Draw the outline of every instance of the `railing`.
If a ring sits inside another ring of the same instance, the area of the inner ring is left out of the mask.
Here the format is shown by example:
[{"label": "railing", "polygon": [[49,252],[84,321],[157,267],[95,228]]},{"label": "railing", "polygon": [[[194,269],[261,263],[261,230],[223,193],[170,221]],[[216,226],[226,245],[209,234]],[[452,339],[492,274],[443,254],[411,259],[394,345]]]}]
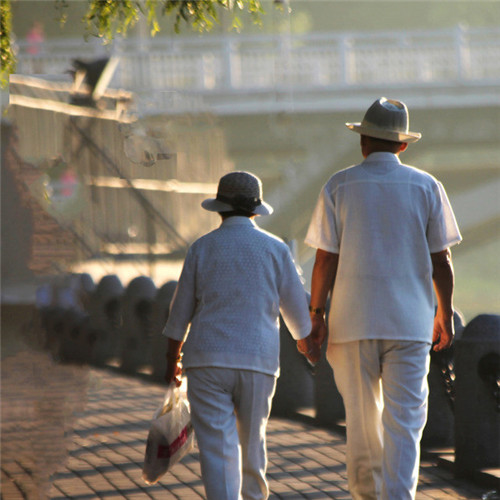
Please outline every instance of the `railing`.
[{"label": "railing", "polygon": [[291,35],[217,36],[140,39],[123,39],[106,48],[95,41],[84,43],[80,40],[49,41],[42,46],[38,54],[28,54],[27,44],[19,42],[18,73],[62,74],[71,68],[71,58],[93,59],[111,55],[119,55],[120,61],[110,85],[143,94],[162,91],[166,100],[173,98],[167,91],[179,91],[208,97],[216,95],[260,94],[274,91],[315,92],[381,86],[477,85],[498,84],[500,80],[500,28],[469,29],[459,26],[452,29],[425,31]]}]

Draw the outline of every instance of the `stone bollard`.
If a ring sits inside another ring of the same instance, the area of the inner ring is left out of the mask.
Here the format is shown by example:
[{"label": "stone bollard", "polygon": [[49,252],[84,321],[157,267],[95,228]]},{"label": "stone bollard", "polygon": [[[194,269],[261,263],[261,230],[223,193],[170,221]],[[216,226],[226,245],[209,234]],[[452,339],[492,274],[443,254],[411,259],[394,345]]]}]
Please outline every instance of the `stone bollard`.
[{"label": "stone bollard", "polygon": [[48,282],[40,285],[36,291],[36,300],[37,316],[34,321],[36,330],[33,342],[48,349],[56,361],[84,363],[89,362],[93,346],[93,340],[87,328],[88,320],[88,314],[84,307],[92,290],[93,282],[90,276],[85,274],[67,274],[54,277]]},{"label": "stone bollard", "polygon": [[484,314],[476,317],[467,325],[455,348],[456,356],[455,368],[456,372],[455,429],[455,473],[457,477],[471,476],[480,469],[500,467],[500,395],[499,391],[500,369],[500,315],[490,315]]},{"label": "stone bollard", "polygon": [[98,366],[103,366],[119,357],[119,335],[122,322],[121,309],[121,300],[124,290],[122,283],[116,275],[105,275],[100,281],[89,299],[88,310],[90,316],[89,323],[90,334],[94,337],[94,347],[92,357],[92,363]]},{"label": "stone bollard", "polygon": [[152,377],[156,380],[163,381],[165,373],[166,365],[167,338],[162,335],[162,331],[168,319],[170,305],[177,285],[177,281],[169,281],[159,289],[155,298],[153,309],[153,330],[151,347],[153,368]]},{"label": "stone bollard", "polygon": [[51,305],[50,307],[39,309],[41,330],[43,332],[40,336],[40,341],[44,350],[48,351],[55,360],[58,361],[64,330],[64,322],[65,310],[57,305]]},{"label": "stone bollard", "polygon": [[280,375],[277,381],[276,389],[272,404],[272,414],[289,417],[302,408],[312,408],[314,404],[313,396],[314,380],[312,370],[308,365],[306,358],[298,352],[295,341],[289,331],[281,317],[280,318]]},{"label": "stone bollard", "polygon": [[59,359],[64,363],[68,363],[85,364],[90,362],[94,345],[94,337],[90,334],[89,325],[89,315],[81,310],[73,309],[67,309],[61,319],[62,323],[61,342],[59,348]]},{"label": "stone bollard", "polygon": [[126,289],[122,299],[123,323],[121,334],[121,362],[120,369],[127,373],[134,374],[140,369],[152,365],[151,353],[152,321],[153,304],[157,291],[156,286],[150,278],[145,276],[140,276],[133,279],[129,284]]},{"label": "stone bollard", "polygon": [[69,341],[67,339],[69,313],[73,311],[77,310],[77,302],[75,290],[67,285],[67,276],[59,276],[42,285],[36,290],[36,299],[37,307],[40,318],[39,323],[43,332],[43,339],[39,336],[39,340],[44,348],[48,350],[56,361],[61,361],[61,352],[63,344]]},{"label": "stone bollard", "polygon": [[96,291],[96,286],[93,279],[90,274],[86,273],[77,273],[69,275],[68,279],[69,285],[75,292],[78,305],[77,307],[83,311],[88,311],[90,301],[92,294]]},{"label": "stone bollard", "polygon": [[53,285],[49,283],[43,283],[36,289],[35,300],[36,309],[35,324],[35,337],[34,341],[36,345],[49,351],[54,354],[59,348],[57,336],[53,330],[57,322],[56,317],[64,311],[59,311],[55,304],[55,291]]},{"label": "stone bollard", "polygon": [[455,337],[454,342],[450,348],[439,352],[431,351],[431,358],[428,379],[429,390],[427,423],[424,429],[421,442],[424,447],[435,447],[454,446],[454,411],[455,389],[455,343],[461,338],[465,323],[461,312],[455,311],[454,318]]},{"label": "stone bollard", "polygon": [[58,290],[59,302],[65,310],[63,318],[63,329],[59,355],[62,362],[83,364],[91,362],[93,349],[95,342],[95,337],[90,328],[88,308],[90,298],[95,288],[94,282],[90,275],[86,273],[72,273],[63,277],[63,282]]}]

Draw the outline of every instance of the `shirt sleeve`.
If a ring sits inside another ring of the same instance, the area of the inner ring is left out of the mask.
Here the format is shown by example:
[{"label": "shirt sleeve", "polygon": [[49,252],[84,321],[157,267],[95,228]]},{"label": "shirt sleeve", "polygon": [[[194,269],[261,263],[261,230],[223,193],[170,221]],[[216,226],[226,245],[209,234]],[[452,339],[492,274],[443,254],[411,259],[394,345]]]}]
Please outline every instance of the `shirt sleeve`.
[{"label": "shirt sleeve", "polygon": [[454,245],[459,243],[462,239],[455,216],[445,190],[441,182],[437,182],[433,194],[431,209],[431,213],[427,228],[427,237],[430,253],[439,252]]},{"label": "shirt sleeve", "polygon": [[192,247],[188,251],[183,267],[170,307],[169,317],[162,333],[167,337],[176,340],[185,341],[188,333],[187,331],[193,317],[196,306],[196,286],[195,259]]},{"label": "shirt sleeve", "polygon": [[297,270],[289,250],[287,247],[287,252],[284,261],[282,278],[279,289],[280,299],[280,311],[284,321],[293,338],[296,340],[304,338],[310,334],[312,326],[309,314],[307,297]]},{"label": "shirt sleeve", "polygon": [[312,216],[311,220],[305,240],[305,243],[314,248],[318,248],[331,253],[339,253],[339,241],[335,216],[335,208],[333,200],[327,188],[326,184],[322,189]]}]

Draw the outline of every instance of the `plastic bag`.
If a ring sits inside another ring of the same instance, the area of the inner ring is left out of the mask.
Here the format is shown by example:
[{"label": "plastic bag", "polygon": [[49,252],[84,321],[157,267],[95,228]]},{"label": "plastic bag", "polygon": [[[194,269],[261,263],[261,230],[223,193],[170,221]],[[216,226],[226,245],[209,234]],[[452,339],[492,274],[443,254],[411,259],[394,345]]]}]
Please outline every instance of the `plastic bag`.
[{"label": "plastic bag", "polygon": [[147,440],[142,478],[148,484],[154,484],[170,469],[187,454],[192,450],[194,443],[194,435],[190,417],[189,404],[178,388],[173,384],[168,387],[163,403],[154,414]]}]

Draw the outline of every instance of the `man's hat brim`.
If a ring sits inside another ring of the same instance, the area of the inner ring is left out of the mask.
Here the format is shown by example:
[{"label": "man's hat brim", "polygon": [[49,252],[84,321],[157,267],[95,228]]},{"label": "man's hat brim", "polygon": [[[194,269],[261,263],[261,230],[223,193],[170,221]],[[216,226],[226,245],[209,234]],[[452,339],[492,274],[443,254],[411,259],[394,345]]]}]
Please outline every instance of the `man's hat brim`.
[{"label": "man's hat brim", "polygon": [[345,125],[351,130],[362,135],[391,141],[411,143],[416,142],[421,138],[421,133],[409,132],[405,133],[367,126],[365,126],[358,122],[359,123],[346,123]]},{"label": "man's hat brim", "polygon": [[[231,205],[227,203],[221,201],[215,198],[210,198],[203,201],[201,205],[205,210],[213,212],[220,212],[220,213],[232,211],[236,209]],[[263,201],[257,206],[251,212],[257,215],[269,215],[273,213],[273,209],[271,205]]]}]

